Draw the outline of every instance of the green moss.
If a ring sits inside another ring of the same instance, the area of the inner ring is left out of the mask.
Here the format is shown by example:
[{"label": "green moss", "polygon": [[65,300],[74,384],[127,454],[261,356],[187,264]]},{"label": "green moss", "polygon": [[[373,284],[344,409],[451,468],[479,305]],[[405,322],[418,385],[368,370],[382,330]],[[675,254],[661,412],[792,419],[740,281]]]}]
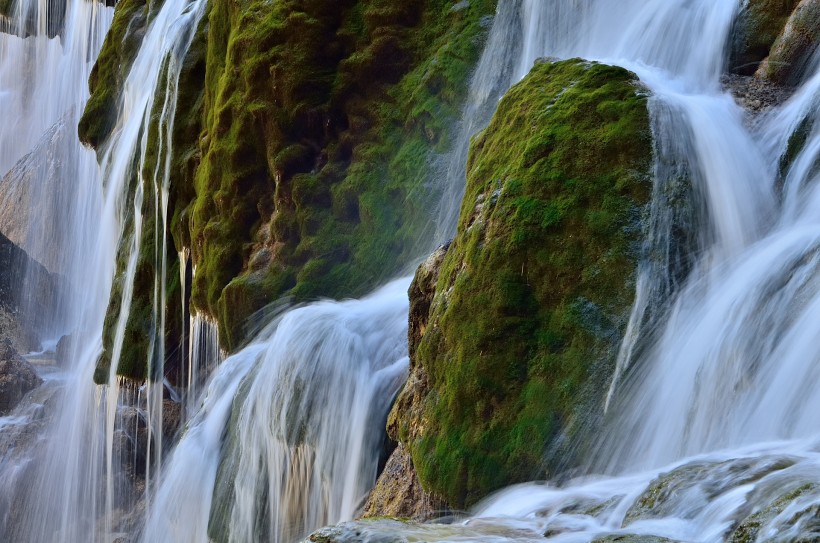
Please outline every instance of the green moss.
[{"label": "green moss", "polygon": [[417,348],[414,363],[422,364],[431,382],[420,420],[401,419],[398,437],[409,446],[424,489],[442,496],[454,507],[468,506],[494,489],[549,473],[543,457],[549,444],[560,434],[570,432],[586,385],[594,371],[611,371],[634,295],[634,277],[642,239],[641,214],[650,197],[651,138],[645,94],[634,83],[636,76],[627,70],[578,60],[539,65],[504,97],[489,127],[473,140],[468,167],[468,183],[457,234],[442,264],[428,326]]},{"label": "green moss", "polygon": [[391,275],[412,257],[413,243],[426,223],[426,202],[418,196],[427,182],[430,147],[445,148],[447,128],[459,110],[470,69],[478,54],[483,30],[478,21],[494,10],[495,1],[474,1],[469,9],[453,11],[451,1],[372,2],[292,0],[271,4],[260,0],[240,4],[214,1],[210,8],[202,128],[193,194],[176,206],[187,219],[175,237],[189,237],[196,269],[191,300],[197,309],[218,317],[222,344],[232,350],[244,339],[243,323],[250,314],[284,294],[301,301],[322,296],[341,297],[362,294]]},{"label": "green moss", "polygon": [[121,91],[132,62],[136,58],[142,39],[150,21],[161,6],[162,0],[120,0],[117,4],[112,23],[89,79],[90,96],[78,126],[79,139],[85,144],[97,149],[110,134],[115,124]]},{"label": "green moss", "polygon": [[[192,309],[218,318],[222,345],[233,350],[244,340],[247,317],[284,294],[301,301],[322,296],[344,297],[362,294],[397,271],[413,256],[412,246],[426,222],[429,153],[447,148],[447,130],[460,108],[470,70],[478,54],[485,29],[479,21],[495,9],[495,0],[475,0],[468,9],[454,11],[449,0],[415,0],[411,2],[286,0],[280,2],[212,0],[185,62],[180,80],[173,140],[169,256],[189,247],[195,272],[190,293]],[[122,0],[117,7],[114,23],[89,82],[92,94],[80,125],[81,140],[97,147],[112,129],[123,80],[156,5],[139,0]],[[135,378],[145,375],[150,343],[140,334],[154,325],[144,308],[153,308],[153,282],[140,279],[135,289],[119,373]],[[127,242],[118,256],[118,273],[105,334],[108,353],[121,292]],[[156,263],[141,253],[138,278],[157,273]],[[154,236],[154,227],[145,208],[143,237]],[[107,375],[107,359],[103,357],[97,376]]]},{"label": "green moss", "polygon": [[15,0],[0,0],[0,16],[10,17],[13,11],[15,4]]},{"label": "green moss", "polygon": [[[159,162],[164,159],[167,142],[161,144],[160,131],[165,132],[168,128],[160,117],[166,100],[165,85],[159,85],[148,127],[148,142],[142,174],[142,207],[140,211],[141,228],[136,268],[132,283],[133,293],[127,310],[124,333],[117,365],[117,375],[139,383],[149,377],[156,381],[170,375],[173,382],[180,369],[184,351],[180,346],[186,316],[182,314],[182,301],[185,294],[181,291],[180,262],[177,247],[182,245],[173,239],[162,227],[157,195],[153,180]],[[94,377],[97,383],[107,382],[111,363],[116,351],[116,330],[122,311],[121,304],[127,278],[127,262],[132,250],[133,239],[127,236],[120,244],[117,253],[117,272],[112,290],[103,330],[103,353],[98,362]],[[177,97],[180,102],[194,101],[186,109],[188,115],[177,118],[172,136],[174,141],[182,141],[193,132],[198,135],[198,121],[195,117],[197,98],[181,92]],[[196,42],[183,67],[180,78],[190,79],[203,72],[201,39]],[[185,179],[184,175],[192,173],[190,150],[183,147],[183,152],[174,154],[173,170],[177,181]],[[180,192],[184,195],[187,184],[177,182],[169,195],[169,208],[173,209]],[[123,232],[134,232],[135,216],[129,215]],[[129,193],[134,194],[139,182],[135,172],[129,182]],[[167,61],[160,74],[161,81],[168,79]],[[165,261],[165,285],[162,284],[163,256]],[[179,217],[170,217],[172,226]]]}]

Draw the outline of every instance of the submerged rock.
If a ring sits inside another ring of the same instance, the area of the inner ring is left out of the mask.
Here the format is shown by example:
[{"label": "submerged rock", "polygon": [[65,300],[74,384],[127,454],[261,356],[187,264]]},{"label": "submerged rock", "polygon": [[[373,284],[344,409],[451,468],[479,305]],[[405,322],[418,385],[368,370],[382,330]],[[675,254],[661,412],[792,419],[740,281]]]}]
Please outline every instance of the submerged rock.
[{"label": "submerged rock", "polygon": [[411,376],[390,417],[391,430],[408,449],[424,489],[442,497],[453,507],[467,506],[496,488],[553,473],[557,458],[544,462],[545,453],[560,437],[570,437],[589,422],[585,414],[601,402],[634,297],[636,267],[642,256],[643,218],[651,193],[652,144],[646,93],[633,74],[623,69],[575,59],[558,63],[541,62],[503,98],[489,127],[474,139],[468,166],[468,182],[456,237],[437,265],[425,264],[411,289],[411,306],[425,308],[432,281],[436,284],[427,319],[411,315]]},{"label": "submerged rock", "polygon": [[42,380],[37,374],[32,366],[21,357],[14,348],[10,340],[6,339],[0,342],[0,416],[8,415],[26,394],[41,384]]}]

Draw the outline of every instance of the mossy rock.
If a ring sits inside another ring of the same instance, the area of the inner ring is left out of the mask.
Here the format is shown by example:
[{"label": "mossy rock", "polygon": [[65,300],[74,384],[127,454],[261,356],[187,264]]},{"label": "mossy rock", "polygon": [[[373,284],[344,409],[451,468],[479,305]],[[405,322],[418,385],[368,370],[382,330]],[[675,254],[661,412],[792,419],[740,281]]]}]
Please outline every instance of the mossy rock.
[{"label": "mossy rock", "polygon": [[789,17],[800,0],[750,0],[742,5],[734,26],[730,63],[730,70],[741,75],[752,75],[761,63],[769,54],[771,48],[783,30]]},{"label": "mossy rock", "polygon": [[191,298],[195,308],[218,318],[222,346],[233,351],[245,338],[245,322],[251,314],[284,294],[299,300],[360,295],[387,279],[414,257],[415,243],[428,221],[426,210],[434,195],[428,191],[430,146],[439,151],[447,145],[447,130],[460,108],[470,70],[479,52],[484,29],[480,20],[495,10],[494,0],[473,1],[468,9],[452,10],[452,2],[443,0],[402,2],[346,0],[330,4],[313,0],[291,0],[274,3],[256,0],[236,4],[217,0],[210,7],[201,137],[192,195],[177,204],[178,214],[186,218],[175,230],[175,238],[189,239],[196,271]]},{"label": "mossy rock", "polygon": [[162,0],[121,0],[116,7],[113,20],[89,79],[90,96],[78,125],[78,132],[81,142],[96,149],[107,139],[114,127],[116,120],[122,88],[130,68],[138,52],[149,23],[162,4]]},{"label": "mossy rock", "polygon": [[624,522],[625,527],[635,521],[673,516],[684,518],[694,518],[713,500],[731,489],[755,482],[770,474],[789,468],[796,462],[792,457],[774,457],[744,458],[720,462],[698,462],[687,464],[660,476],[651,483],[647,489],[636,501],[626,514]]},{"label": "mossy rock", "polygon": [[804,77],[820,41],[820,0],[802,0],[791,13],[783,29],[772,46],[769,55],[757,70],[756,75],[778,84],[785,85],[796,85]]},{"label": "mossy rock", "polygon": [[[430,383],[421,408],[391,413],[400,440],[408,447],[425,490],[441,495],[455,508],[470,505],[499,487],[552,474],[553,459],[544,459],[548,447],[560,436],[570,436],[582,425],[586,409],[601,404],[634,297],[636,268],[643,255],[644,220],[651,193],[652,142],[646,92],[632,72],[619,68],[576,59],[536,65],[527,77],[504,96],[489,127],[473,140],[468,167],[468,181],[456,236],[443,259],[427,325],[410,364],[421,366]],[[397,406],[408,406],[400,395]]]},{"label": "mossy rock", "polygon": [[[741,510],[738,521],[727,538],[730,543],[753,543],[757,541],[767,541],[766,531],[785,534],[788,528],[800,527],[798,537],[789,537],[787,541],[816,541],[820,534],[820,525],[817,521],[820,508],[817,504],[817,498],[820,491],[820,485],[813,482],[802,482],[788,479],[778,485],[777,492],[761,500],[761,492],[757,489],[751,493],[748,502],[756,505],[752,507],[748,506]],[[792,508],[791,514],[785,516],[777,525],[772,525],[773,521],[788,508]],[[803,501],[802,506],[796,506],[798,501]]]}]

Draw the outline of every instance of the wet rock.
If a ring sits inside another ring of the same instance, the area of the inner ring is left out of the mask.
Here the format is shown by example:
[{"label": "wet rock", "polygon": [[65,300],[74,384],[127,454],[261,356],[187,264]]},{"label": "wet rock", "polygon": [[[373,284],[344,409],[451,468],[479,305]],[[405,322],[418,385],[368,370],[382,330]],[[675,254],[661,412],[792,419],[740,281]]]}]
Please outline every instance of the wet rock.
[{"label": "wet rock", "polygon": [[734,25],[730,47],[730,69],[733,73],[743,75],[752,75],[761,63],[768,55],[773,44],[783,29],[789,16],[797,4],[799,0],[749,0],[743,3]]},{"label": "wet rock", "polygon": [[786,469],[796,462],[791,457],[774,457],[748,458],[719,462],[699,462],[688,464],[660,476],[652,482],[644,493],[627,512],[624,522],[624,527],[638,520],[668,517],[691,519],[701,512],[716,497],[734,488],[757,481],[772,473]]},{"label": "wet rock", "polygon": [[58,366],[68,366],[70,362],[71,353],[73,346],[73,335],[64,335],[57,343],[55,354],[55,360]]},{"label": "wet rock", "polygon": [[595,538],[591,543],[676,543],[675,541],[664,537],[649,535],[625,534],[612,534]]},{"label": "wet rock", "polygon": [[[438,266],[420,269],[415,287],[411,288],[411,374],[389,418],[388,429],[409,451],[424,489],[443,497],[451,507],[464,508],[502,486],[555,474],[578,448],[559,448],[590,423],[590,413],[599,412],[603,394],[589,392],[612,371],[635,294],[634,280],[643,240],[642,216],[651,196],[652,143],[646,91],[627,70],[579,60],[537,63],[526,78],[511,89],[501,101],[489,127],[473,139],[457,234]],[[429,284],[435,283],[435,293],[429,302]]]},{"label": "wet rock", "polygon": [[23,332],[23,349],[34,350],[39,347],[38,332],[48,329],[57,316],[60,304],[60,281],[56,275],[52,274],[0,232],[0,308],[13,315]]},{"label": "wet rock", "polygon": [[495,543],[529,542],[545,540],[533,525],[532,530],[517,523],[504,524],[490,520],[474,519],[467,523],[449,524],[423,524],[395,519],[367,519],[358,521],[342,523],[336,526],[324,528],[311,534],[303,543],[403,543],[411,541],[422,541],[430,543],[452,541],[491,541]]},{"label": "wet rock", "polygon": [[749,76],[733,75],[727,75],[722,80],[723,85],[733,96],[738,104],[753,116],[755,116],[781,104],[791,96],[793,89],[785,87],[764,79]]},{"label": "wet rock", "polygon": [[820,0],[801,0],[788,19],[784,29],[772,46],[769,56],[762,62],[755,73],[756,77],[774,82],[783,85],[794,85],[798,83],[810,66],[814,58],[820,38]]},{"label": "wet rock", "polygon": [[[413,422],[407,427],[409,434],[400,439],[416,439],[423,434],[423,424],[416,423],[423,420],[421,409],[424,397],[429,393],[429,382],[424,366],[415,362],[415,350],[426,330],[432,301],[441,266],[450,243],[440,247],[418,267],[408,293],[410,302],[408,336],[411,357],[409,376],[388,417],[387,429],[388,435],[393,441],[399,441],[400,418],[408,419]],[[416,473],[410,454],[400,442],[398,447],[393,451],[364,507],[364,517],[388,516],[427,520],[441,514],[448,509],[444,501],[424,491]]]},{"label": "wet rock", "polygon": [[19,356],[9,339],[0,342],[0,415],[8,415],[26,394],[41,384],[42,380],[36,373],[31,365]]},{"label": "wet rock", "polygon": [[447,509],[443,501],[432,496],[424,491],[413,467],[412,459],[404,446],[399,444],[388,460],[374,488],[368,498],[364,507],[363,517],[390,517],[407,518],[420,521],[425,521],[445,514]]},{"label": "wet rock", "polygon": [[66,260],[65,239],[71,229],[66,227],[73,221],[70,213],[74,206],[69,202],[76,197],[76,187],[65,179],[63,173],[68,166],[64,162],[70,154],[65,151],[65,147],[76,145],[74,131],[68,128],[74,126],[74,111],[70,110],[43,134],[30,152],[17,161],[8,172],[0,172],[0,231],[36,261],[40,263],[51,273],[64,273]]}]

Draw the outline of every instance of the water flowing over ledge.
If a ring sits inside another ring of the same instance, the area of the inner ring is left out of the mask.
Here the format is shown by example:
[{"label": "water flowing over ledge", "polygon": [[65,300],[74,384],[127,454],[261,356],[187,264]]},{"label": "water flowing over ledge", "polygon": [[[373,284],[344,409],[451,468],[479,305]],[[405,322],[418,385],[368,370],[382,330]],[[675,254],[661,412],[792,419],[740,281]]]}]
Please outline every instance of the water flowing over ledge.
[{"label": "water flowing over ledge", "polygon": [[[112,13],[96,2],[70,2],[58,40],[45,17],[28,39],[0,32],[0,115],[15,121],[0,125],[0,174],[15,169],[32,149],[46,147],[61,165],[61,177],[78,180],[72,195],[57,192],[48,208],[61,209],[54,230],[18,242],[46,256],[54,243],[69,248],[50,262],[74,286],[62,317],[47,333],[56,337],[72,331],[71,367],[48,374],[42,393],[10,418],[0,418],[0,432],[25,425],[47,411],[54,420],[39,427],[31,456],[3,456],[0,481],[20,487],[20,507],[1,501],[8,538],[21,541],[102,539],[139,531],[144,541],[297,540],[321,525],[354,518],[384,459],[384,417],[406,374],[407,277],[357,301],[323,301],[282,312],[243,349],[221,363],[214,322],[195,316],[189,326],[187,388],[183,394],[164,383],[170,156],[181,64],[206,8],[206,1],[167,0],[154,15],[128,74],[112,136],[98,149],[101,166],[71,138],[41,137],[76,124],[91,66]],[[583,541],[626,533],[689,541],[717,541],[740,529],[757,537],[815,537],[808,513],[818,504],[817,481],[818,383],[820,202],[816,169],[820,152],[817,63],[809,63],[791,100],[752,121],[721,87],[726,45],[741,3],[729,0],[579,0],[571,2],[503,1],[473,81],[458,140],[446,166],[451,180],[440,208],[435,243],[451,237],[459,207],[469,138],[486,124],[498,98],[541,57],[589,59],[622,66],[638,74],[649,95],[656,154],[654,202],[650,213],[652,259],[638,270],[636,300],[606,400],[606,425],[580,472],[608,478],[575,480],[562,486],[526,485],[509,489],[477,508],[474,519],[448,527],[375,522],[367,529],[415,537],[490,541],[540,539]],[[146,225],[151,222],[155,270],[149,377],[142,389],[122,384],[118,375]],[[686,279],[669,277],[679,256],[669,247],[674,219],[664,214],[664,188],[683,174],[691,178],[697,200],[698,230],[687,255]],[[126,422],[147,432],[139,454],[143,456],[142,493],[121,476],[129,469],[117,453]],[[163,396],[177,394],[191,418],[170,457],[163,429]],[[96,363],[104,349],[111,360],[104,387],[91,384]],[[118,304],[110,347],[99,344],[109,304]],[[40,201],[55,182],[47,168],[36,175]],[[187,255],[182,250],[180,279],[185,293]],[[66,93],[53,92],[64,81],[72,82]]]}]

